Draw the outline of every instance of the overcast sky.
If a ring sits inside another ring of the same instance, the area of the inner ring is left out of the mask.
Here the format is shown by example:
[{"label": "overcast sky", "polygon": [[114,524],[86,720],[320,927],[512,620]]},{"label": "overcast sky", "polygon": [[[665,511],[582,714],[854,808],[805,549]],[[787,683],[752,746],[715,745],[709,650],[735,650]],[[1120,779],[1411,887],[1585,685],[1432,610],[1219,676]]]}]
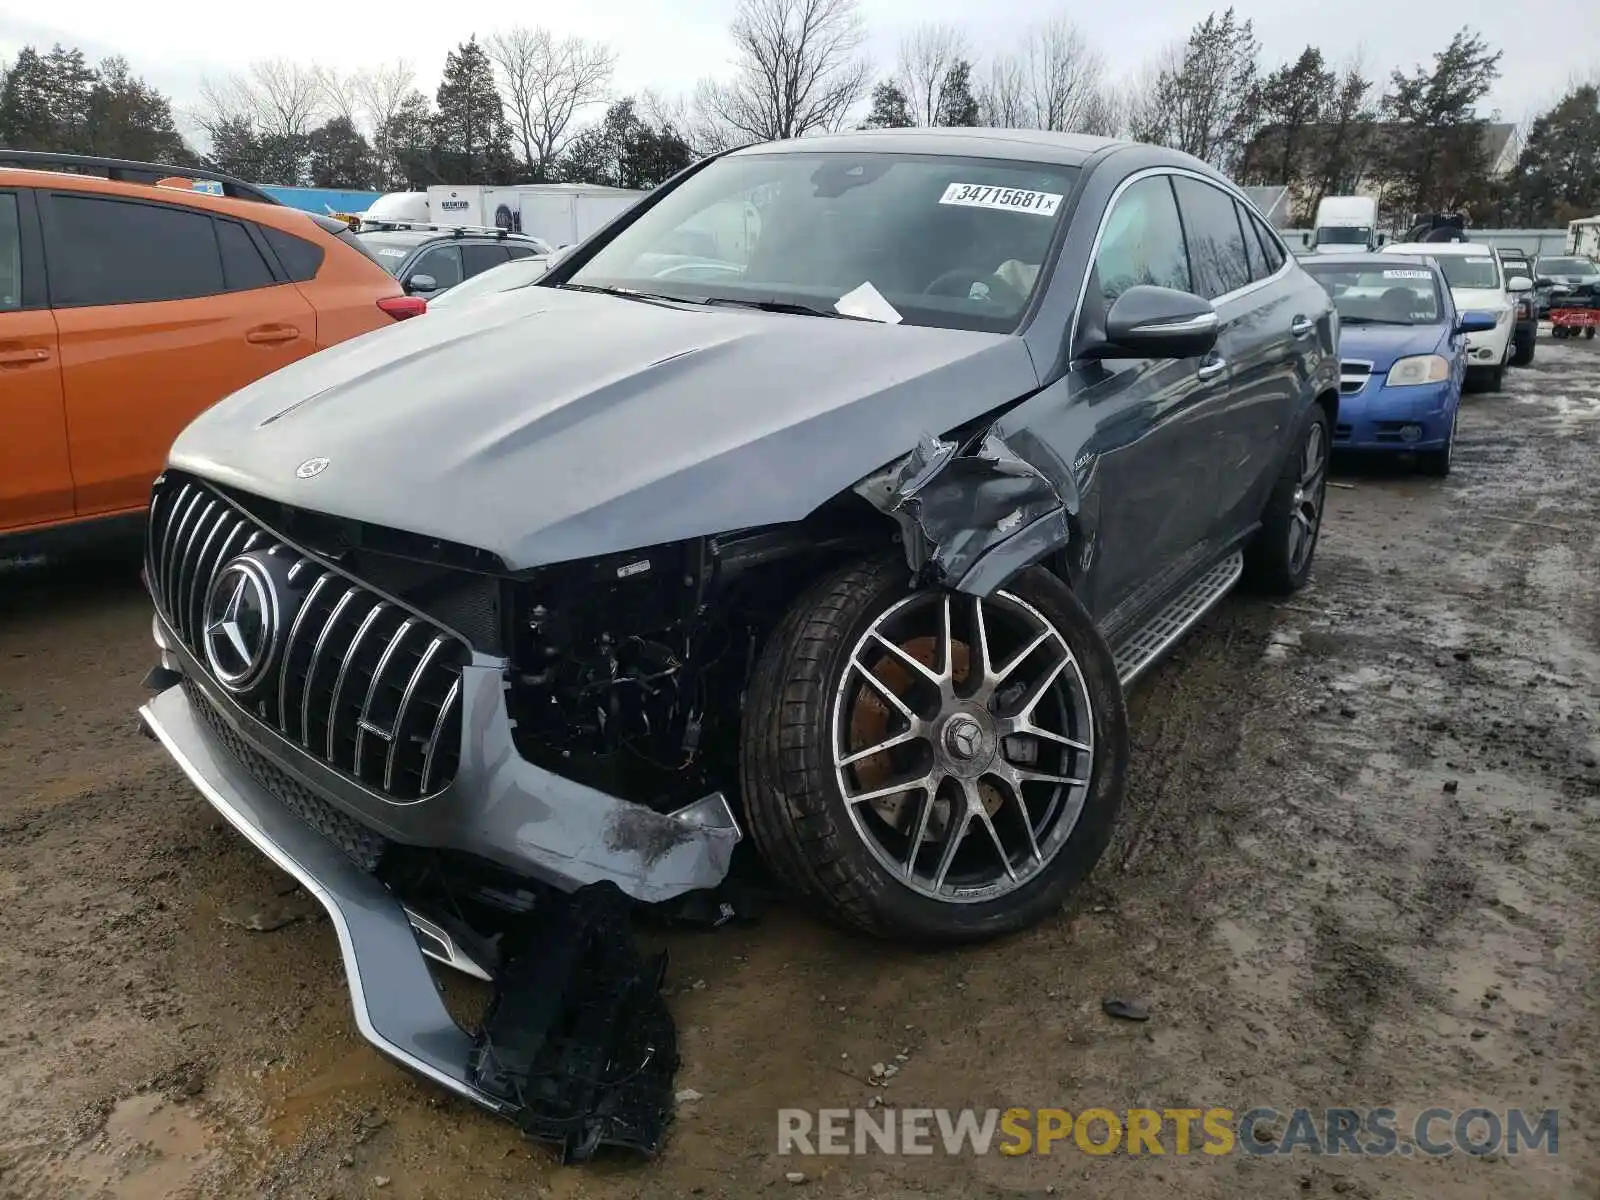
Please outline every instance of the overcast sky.
[{"label": "overcast sky", "polygon": [[[118,51],[181,108],[193,103],[199,78],[241,68],[253,59],[282,56],[348,69],[402,57],[412,61],[423,89],[432,95],[446,51],[458,42],[519,20],[610,42],[619,52],[617,90],[680,92],[702,75],[726,72],[730,52],[725,31],[736,0],[602,0],[505,10],[505,19],[494,17],[495,6],[390,0],[352,7],[333,0],[276,0],[265,9],[220,8],[213,0],[78,0],[50,7],[30,5],[26,20],[12,0],[0,0],[0,50],[9,58],[25,43],[79,45],[93,59]],[[1502,77],[1490,100],[1506,120],[1522,121],[1555,99],[1575,72],[1600,72],[1600,2],[1542,0],[1434,0],[1413,7],[1400,0],[1351,0],[1320,6],[1276,0],[1239,0],[1235,8],[1254,23],[1266,67],[1293,56],[1310,40],[1335,62],[1361,54],[1370,75],[1385,79],[1390,68],[1425,62],[1465,23],[1503,51]],[[1182,37],[1215,6],[1207,0],[1092,0],[1054,10],[1036,0],[988,0],[979,7],[963,0],[862,0],[874,56],[886,69],[902,35],[922,21],[948,21],[969,28],[978,51],[1003,47],[1043,14],[1065,11],[1105,57],[1113,75],[1131,72],[1168,42]]]}]

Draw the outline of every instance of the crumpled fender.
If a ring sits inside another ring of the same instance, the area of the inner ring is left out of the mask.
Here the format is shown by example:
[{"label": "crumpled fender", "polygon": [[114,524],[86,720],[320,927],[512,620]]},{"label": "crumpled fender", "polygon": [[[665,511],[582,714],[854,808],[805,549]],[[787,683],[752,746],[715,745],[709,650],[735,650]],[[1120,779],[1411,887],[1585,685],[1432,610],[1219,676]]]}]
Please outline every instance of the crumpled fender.
[{"label": "crumpled fender", "polygon": [[[1077,510],[1071,476],[1038,441],[1019,431],[1012,439],[1029,452],[1025,458],[994,425],[979,438],[964,442],[925,434],[911,452],[857,483],[853,490],[899,524],[908,565],[920,581],[985,597],[1020,570],[1065,547],[1070,537],[1070,515]],[[1052,470],[1044,470],[1034,463],[1045,462]]]}]

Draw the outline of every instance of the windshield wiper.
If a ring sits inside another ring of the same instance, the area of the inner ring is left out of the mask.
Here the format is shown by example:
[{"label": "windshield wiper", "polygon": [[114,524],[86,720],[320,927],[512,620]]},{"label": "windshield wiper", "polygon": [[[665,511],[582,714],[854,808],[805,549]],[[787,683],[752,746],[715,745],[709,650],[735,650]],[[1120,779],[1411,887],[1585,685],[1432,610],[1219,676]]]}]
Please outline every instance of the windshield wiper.
[{"label": "windshield wiper", "polygon": [[788,301],[768,300],[756,300],[726,297],[708,297],[697,302],[709,306],[732,306],[754,308],[762,311],[840,319],[872,321],[873,318],[860,316]]},{"label": "windshield wiper", "polygon": [[589,284],[564,283],[553,286],[562,289],[609,295],[649,303],[676,305],[697,302],[679,297],[646,292],[634,289]]}]

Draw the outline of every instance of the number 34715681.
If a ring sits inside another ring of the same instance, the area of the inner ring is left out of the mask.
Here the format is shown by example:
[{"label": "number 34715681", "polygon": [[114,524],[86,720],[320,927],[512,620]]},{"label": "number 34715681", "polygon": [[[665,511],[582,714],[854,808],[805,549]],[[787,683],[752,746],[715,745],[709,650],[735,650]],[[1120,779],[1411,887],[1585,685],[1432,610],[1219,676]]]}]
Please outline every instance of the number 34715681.
[{"label": "number 34715681", "polygon": [[1063,197],[1059,194],[1023,189],[953,182],[949,184],[939,202],[943,204],[987,208],[1049,217],[1054,215]]}]

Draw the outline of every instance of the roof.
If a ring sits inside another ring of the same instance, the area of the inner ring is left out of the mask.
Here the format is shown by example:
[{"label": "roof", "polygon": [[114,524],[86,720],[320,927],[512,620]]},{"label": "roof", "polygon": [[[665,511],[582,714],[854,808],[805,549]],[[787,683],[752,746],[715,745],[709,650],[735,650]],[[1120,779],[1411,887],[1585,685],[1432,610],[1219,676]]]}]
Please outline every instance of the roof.
[{"label": "roof", "polygon": [[736,154],[773,153],[842,152],[920,153],[1016,160],[1020,159],[1078,166],[1095,153],[1112,146],[1133,144],[1115,139],[1037,130],[966,128],[902,128],[862,130],[764,143],[742,148]]},{"label": "roof", "polygon": [[462,227],[459,231],[453,228],[421,229],[403,228],[388,228],[380,217],[378,227],[356,231],[356,235],[363,238],[374,235],[397,242],[407,242],[418,245],[437,240],[471,239],[501,240],[533,243],[539,240],[529,235],[507,231],[500,231],[484,228]]},{"label": "roof", "polygon": [[1392,267],[1397,263],[1408,263],[1418,265],[1427,265],[1425,257],[1419,254],[1397,254],[1384,251],[1364,251],[1345,253],[1327,253],[1314,255],[1302,260],[1302,265],[1335,265],[1339,266],[1366,265]]},{"label": "roof", "polygon": [[1393,243],[1381,252],[1389,255],[1400,254],[1435,257],[1442,255],[1495,257],[1492,248],[1484,244],[1465,242],[1441,242],[1437,243]]}]

